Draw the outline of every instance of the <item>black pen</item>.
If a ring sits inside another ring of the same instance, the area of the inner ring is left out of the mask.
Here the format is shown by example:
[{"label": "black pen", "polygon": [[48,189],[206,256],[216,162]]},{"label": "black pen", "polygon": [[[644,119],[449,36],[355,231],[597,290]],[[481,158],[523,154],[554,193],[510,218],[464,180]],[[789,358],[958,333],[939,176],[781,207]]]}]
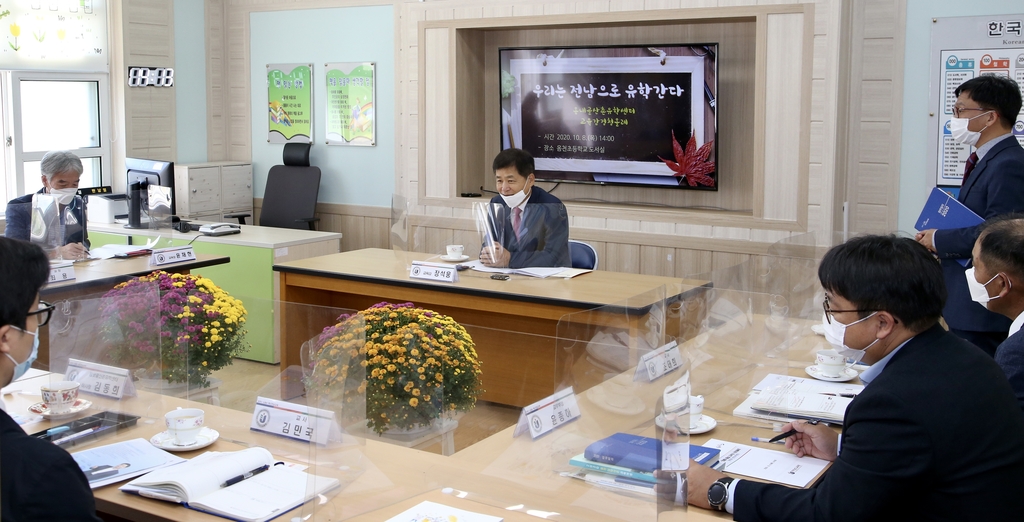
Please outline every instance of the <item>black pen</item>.
[{"label": "black pen", "polygon": [[854,394],[834,393],[820,392],[819,394],[830,396],[836,396],[846,398],[854,398],[858,395]]},{"label": "black pen", "polygon": [[[780,434],[770,439],[769,442],[772,443],[778,442],[798,433],[798,430],[792,429],[788,431]],[[820,422],[817,420],[810,420],[806,422],[807,424],[816,425]]]},{"label": "black pen", "polygon": [[231,486],[265,471],[269,469],[269,465],[265,465],[251,471],[235,477],[228,479],[225,483],[221,485],[222,488]]}]

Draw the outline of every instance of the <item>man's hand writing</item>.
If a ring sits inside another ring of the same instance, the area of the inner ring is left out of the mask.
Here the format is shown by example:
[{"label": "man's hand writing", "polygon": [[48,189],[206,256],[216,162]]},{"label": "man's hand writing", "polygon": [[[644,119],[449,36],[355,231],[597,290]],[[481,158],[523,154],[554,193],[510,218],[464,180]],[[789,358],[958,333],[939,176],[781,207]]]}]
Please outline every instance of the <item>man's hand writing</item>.
[{"label": "man's hand writing", "polygon": [[830,461],[834,461],[837,457],[838,436],[835,431],[823,424],[813,425],[803,421],[795,421],[782,426],[782,432],[796,430],[798,433],[785,439],[785,445],[799,457],[810,456]]}]

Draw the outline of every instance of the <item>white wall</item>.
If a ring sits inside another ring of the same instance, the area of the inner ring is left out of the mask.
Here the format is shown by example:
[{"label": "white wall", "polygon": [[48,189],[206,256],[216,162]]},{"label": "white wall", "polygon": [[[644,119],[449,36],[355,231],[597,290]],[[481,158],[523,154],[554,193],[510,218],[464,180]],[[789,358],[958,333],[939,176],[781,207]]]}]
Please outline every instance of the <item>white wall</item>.
[{"label": "white wall", "polygon": [[204,0],[174,0],[174,34],[176,125],[177,152],[174,159],[175,163],[199,163],[207,161],[207,102]]},{"label": "white wall", "polygon": [[[258,12],[250,13],[250,64],[252,152],[255,198],[263,197],[268,169],[281,163],[283,144],[267,144],[268,127],[266,73],[266,64],[313,63],[314,135],[310,158],[311,165],[320,166],[322,174],[319,202],[389,207],[395,184],[395,130],[394,21],[393,6],[381,6]],[[373,147],[326,146],[325,141],[325,111],[326,91],[324,76],[324,63],[345,61],[376,62],[376,104],[377,144]]]}]

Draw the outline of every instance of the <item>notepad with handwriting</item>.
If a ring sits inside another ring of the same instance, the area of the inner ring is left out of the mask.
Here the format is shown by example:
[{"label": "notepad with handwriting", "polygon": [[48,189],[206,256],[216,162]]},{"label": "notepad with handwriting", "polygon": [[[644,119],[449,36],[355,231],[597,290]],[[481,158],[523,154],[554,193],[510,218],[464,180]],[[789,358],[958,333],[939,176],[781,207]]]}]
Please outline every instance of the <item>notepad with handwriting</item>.
[{"label": "notepad with handwriting", "polygon": [[[332,478],[311,475],[288,466],[274,464],[274,459],[267,450],[258,447],[234,452],[207,452],[173,468],[165,468],[143,476],[121,487],[122,491],[156,499],[180,503],[192,509],[236,520],[255,522],[270,520],[285,513],[324,492],[339,486],[339,481]],[[270,466],[267,470],[227,487],[221,487],[225,482],[263,466]]]}]

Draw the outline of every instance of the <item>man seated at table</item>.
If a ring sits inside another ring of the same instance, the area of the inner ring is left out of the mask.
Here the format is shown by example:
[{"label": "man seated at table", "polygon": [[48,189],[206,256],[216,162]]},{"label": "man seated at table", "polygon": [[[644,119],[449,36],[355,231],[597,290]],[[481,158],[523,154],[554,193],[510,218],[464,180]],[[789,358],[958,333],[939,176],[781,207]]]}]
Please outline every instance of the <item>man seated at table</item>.
[{"label": "man seated at table", "polygon": [[485,266],[514,268],[531,267],[571,267],[568,240],[568,221],[566,209],[558,198],[535,186],[534,159],[529,153],[520,149],[510,148],[502,151],[493,159],[492,168],[495,174],[498,195],[491,199],[488,211],[488,223],[484,225],[487,238],[480,254],[480,260]]},{"label": "man seated at table", "polygon": [[1004,315],[1013,321],[1008,332],[1009,337],[998,346],[995,353],[995,360],[1005,373],[1021,407],[1024,412],[1024,332],[1020,331],[1024,323],[1024,215],[1015,214],[991,220],[985,224],[975,244],[972,256],[974,266],[966,271],[967,284],[972,300],[980,304],[990,311]]},{"label": "man seated at table", "polygon": [[[100,521],[95,512],[95,500],[85,476],[68,452],[50,442],[28,436],[6,411],[0,409],[0,518],[5,522],[32,521]],[[54,308],[39,301],[39,290],[48,278],[49,263],[41,248],[28,242],[0,237],[0,354],[0,385],[5,386],[21,376],[30,368],[37,355],[39,328],[47,323]]]},{"label": "man seated at table", "polygon": [[[85,235],[85,225],[83,211],[78,205],[81,200],[75,200],[83,167],[81,160],[73,153],[66,151],[50,151],[44,155],[40,163],[42,187],[36,194],[49,194],[57,197],[60,210],[61,226],[65,232],[63,244],[59,249],[63,259],[83,259],[87,257],[88,241]],[[29,241],[32,217],[31,207],[34,194],[27,194],[12,200],[7,203],[5,237]],[[70,218],[66,220],[65,213],[69,210]]]},{"label": "man seated at table", "polygon": [[866,387],[847,408],[841,438],[831,427],[796,421],[782,428],[799,432],[785,443],[798,456],[812,456],[833,462],[815,489],[798,489],[746,480],[734,480],[721,473],[690,462],[688,500],[693,505],[730,511],[740,521],[986,520],[1019,520],[1024,512],[1024,496],[1017,491],[1024,470],[1024,417],[1001,370],[984,351],[944,330],[938,323],[946,296],[942,269],[926,248],[911,239],[892,236],[864,236],[832,248],[822,260],[817,273],[825,293],[823,325],[829,342],[848,356],[859,356],[872,366],[860,376]]}]

